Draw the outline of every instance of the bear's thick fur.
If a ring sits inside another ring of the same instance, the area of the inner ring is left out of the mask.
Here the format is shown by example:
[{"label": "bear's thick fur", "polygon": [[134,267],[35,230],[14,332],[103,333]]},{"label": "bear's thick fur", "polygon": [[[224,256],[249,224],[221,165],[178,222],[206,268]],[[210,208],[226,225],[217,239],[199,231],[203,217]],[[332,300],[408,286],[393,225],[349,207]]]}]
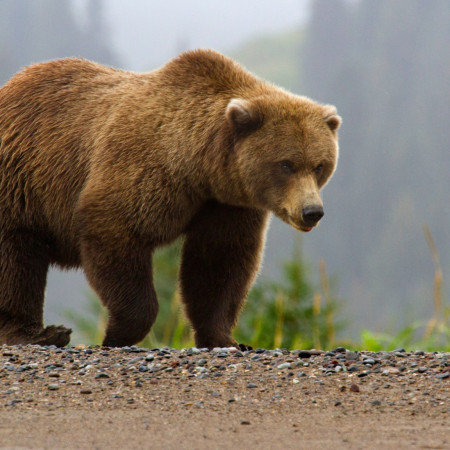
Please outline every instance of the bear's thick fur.
[{"label": "bear's thick fur", "polygon": [[319,190],[333,174],[337,161],[337,129],[341,121],[334,107],[320,105],[306,98],[295,96],[253,76],[233,61],[214,51],[198,50],[182,54],[157,71],[139,74],[113,69],[84,60],[66,59],[31,66],[19,73],[0,89],[0,344],[32,343],[62,346],[69,343],[71,329],[43,325],[43,307],[47,270],[52,263],[63,268],[82,267],[90,283],[110,313],[103,345],[122,346],[137,343],[148,333],[157,315],[158,305],[152,278],[152,251],[184,235],[180,281],[181,295],[199,347],[235,346],[231,331],[258,268],[263,248],[267,220],[270,211],[299,230],[309,231],[323,215]]}]

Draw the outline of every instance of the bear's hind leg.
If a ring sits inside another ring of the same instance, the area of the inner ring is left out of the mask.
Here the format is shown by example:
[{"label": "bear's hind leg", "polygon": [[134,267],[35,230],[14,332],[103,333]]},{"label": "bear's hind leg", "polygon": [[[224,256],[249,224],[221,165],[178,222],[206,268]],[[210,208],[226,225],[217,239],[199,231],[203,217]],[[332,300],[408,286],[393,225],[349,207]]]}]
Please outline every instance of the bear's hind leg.
[{"label": "bear's hind leg", "polygon": [[31,344],[64,346],[69,343],[71,330],[61,326],[51,326],[44,328],[43,323],[43,309],[46,280],[49,263],[48,249],[46,243],[41,241],[31,232],[23,230],[17,230],[13,232],[3,234],[0,238],[0,344]]},{"label": "bear's hind leg", "polygon": [[244,302],[247,292],[257,273],[262,253],[267,214],[261,211],[223,205],[212,201],[202,209],[193,220],[186,234],[183,250],[180,277],[182,299],[186,306],[186,311],[195,331],[195,342],[198,347],[222,347],[238,345],[232,337],[232,329],[236,323],[238,314]]},{"label": "bear's hind leg", "polygon": [[101,239],[92,237],[83,239],[82,250],[82,258],[84,271],[89,282],[98,295],[103,304],[107,307],[109,315],[106,332],[103,342],[103,346],[118,347],[132,345],[142,341],[150,330],[156,318],[158,310],[158,304],[155,290],[153,285],[151,251],[142,249],[138,244],[132,245],[127,249],[121,249],[120,255],[108,252],[106,243],[102,244]]}]

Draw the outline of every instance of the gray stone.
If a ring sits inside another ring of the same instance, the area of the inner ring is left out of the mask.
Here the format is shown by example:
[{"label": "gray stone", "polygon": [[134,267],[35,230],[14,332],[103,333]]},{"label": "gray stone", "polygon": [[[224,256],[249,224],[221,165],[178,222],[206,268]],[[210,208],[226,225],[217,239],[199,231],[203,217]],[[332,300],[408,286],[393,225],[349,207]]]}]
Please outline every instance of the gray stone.
[{"label": "gray stone", "polygon": [[277,369],[284,369],[291,368],[291,364],[287,362],[285,363],[283,363],[277,366]]}]

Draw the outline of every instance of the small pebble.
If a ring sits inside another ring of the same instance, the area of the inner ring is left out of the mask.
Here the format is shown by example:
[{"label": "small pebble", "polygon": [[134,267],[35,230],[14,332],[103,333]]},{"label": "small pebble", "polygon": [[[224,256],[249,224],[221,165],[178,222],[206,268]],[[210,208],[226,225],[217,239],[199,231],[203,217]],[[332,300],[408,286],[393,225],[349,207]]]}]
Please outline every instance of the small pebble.
[{"label": "small pebble", "polygon": [[195,355],[200,354],[200,350],[198,348],[194,347],[190,348],[185,352],[189,355]]},{"label": "small pebble", "polygon": [[334,350],[332,351],[335,353],[346,353],[346,349],[343,347],[338,347]]},{"label": "small pebble", "polygon": [[368,359],[364,359],[363,362],[365,364],[373,365],[375,364],[375,360],[371,358],[366,358]]},{"label": "small pebble", "polygon": [[441,379],[446,379],[450,377],[450,373],[448,370],[447,372],[441,373],[437,375],[436,374],[436,378]]},{"label": "small pebble", "polygon": [[107,373],[101,372],[99,373],[95,376],[96,379],[103,378],[109,378],[109,375]]},{"label": "small pebble", "polygon": [[385,369],[382,371],[382,375],[396,375],[400,373],[400,370],[396,368],[392,367],[388,367],[390,368]]},{"label": "small pebble", "polygon": [[283,363],[279,365],[278,364],[277,369],[282,369],[291,368],[291,364],[289,363]]},{"label": "small pebble", "polygon": [[348,361],[356,361],[360,359],[360,356],[358,352],[348,351],[346,351],[345,355],[345,359]]}]

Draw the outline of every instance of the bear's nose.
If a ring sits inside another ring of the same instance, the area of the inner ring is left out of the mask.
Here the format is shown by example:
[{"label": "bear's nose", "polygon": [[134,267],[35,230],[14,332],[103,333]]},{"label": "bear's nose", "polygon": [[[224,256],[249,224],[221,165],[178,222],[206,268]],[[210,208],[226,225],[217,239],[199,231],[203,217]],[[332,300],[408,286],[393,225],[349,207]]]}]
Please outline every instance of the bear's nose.
[{"label": "bear's nose", "polygon": [[314,226],[324,215],[324,211],[322,206],[320,205],[312,205],[304,208],[303,207],[302,214],[302,218],[305,225],[310,226]]}]

